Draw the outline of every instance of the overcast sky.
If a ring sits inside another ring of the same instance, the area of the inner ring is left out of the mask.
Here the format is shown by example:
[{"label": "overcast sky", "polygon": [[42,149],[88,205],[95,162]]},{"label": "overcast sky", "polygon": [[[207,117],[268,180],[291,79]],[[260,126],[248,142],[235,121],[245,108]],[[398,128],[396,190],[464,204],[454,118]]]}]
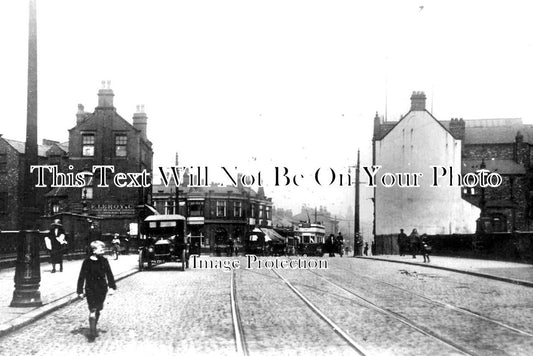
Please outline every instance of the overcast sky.
[{"label": "overcast sky", "polygon": [[[175,152],[179,152],[181,163],[191,166],[209,166],[212,173],[222,166],[236,167],[245,173],[263,171],[266,194],[273,197],[276,206],[298,210],[301,205],[324,205],[337,214],[344,214],[354,198],[354,187],[331,188],[320,187],[311,180],[317,167],[332,167],[339,173],[346,173],[349,165],[355,165],[357,148],[361,149],[363,165],[371,165],[372,120],[376,111],[392,120],[407,112],[412,91],[426,91],[429,108],[438,119],[518,117],[529,123],[533,122],[533,44],[530,1],[306,1],[276,0],[263,1],[91,0],[38,0],[39,139],[68,140],[68,129],[73,128],[78,103],[84,104],[86,111],[94,111],[101,80],[110,80],[118,113],[130,122],[137,104],[144,104],[148,119],[148,135],[154,147],[154,168],[174,164]],[[4,137],[21,140],[25,139],[28,1],[2,0],[0,4],[0,93],[2,113],[0,131]],[[274,166],[286,166],[291,172],[305,174],[304,185],[296,188],[272,187]],[[370,189],[362,187],[363,218],[371,220]]]}]

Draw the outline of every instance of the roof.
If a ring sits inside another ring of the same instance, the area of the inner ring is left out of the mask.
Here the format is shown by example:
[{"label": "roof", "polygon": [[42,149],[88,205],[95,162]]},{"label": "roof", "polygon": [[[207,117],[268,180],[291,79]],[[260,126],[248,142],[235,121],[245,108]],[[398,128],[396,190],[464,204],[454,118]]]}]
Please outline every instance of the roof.
[{"label": "roof", "polygon": [[[240,196],[244,192],[250,195],[250,197],[254,198],[258,197],[258,193],[249,187],[236,187],[232,185],[224,186],[222,187],[218,185],[213,185],[206,187],[189,187],[179,186],[179,193],[189,196],[187,197],[202,196],[207,195],[211,190],[211,194],[218,195],[227,195],[229,191],[233,196]],[[152,192],[156,194],[174,194],[176,190],[176,186],[172,183],[167,186],[160,184],[152,184]],[[270,198],[265,197],[265,201]]]},{"label": "roof", "polygon": [[[493,159],[485,161],[486,169],[492,172],[498,173],[502,175],[523,175],[526,173],[525,169],[523,165],[519,164],[512,160]],[[463,160],[462,165],[462,173],[463,175],[467,173],[476,172],[479,168],[480,170],[481,160]]]},{"label": "roof", "polygon": [[67,192],[67,188],[65,187],[55,187],[45,194],[45,197],[63,197],[68,195]]},{"label": "roof", "polygon": [[[4,139],[18,152],[21,154],[25,154],[25,142],[9,139]],[[38,156],[45,157],[46,157],[46,152],[53,146],[47,145],[38,145]]]},{"label": "roof", "polygon": [[[384,139],[389,133],[391,131],[403,120],[408,117],[411,112],[419,112],[423,110],[415,110],[411,109],[411,110],[401,117],[399,121],[390,121],[384,122],[379,125],[381,131],[376,135],[375,139],[380,140]],[[438,120],[427,110],[422,111],[427,114],[431,118],[446,131],[451,134],[449,129],[449,125],[446,125],[442,122]]]}]

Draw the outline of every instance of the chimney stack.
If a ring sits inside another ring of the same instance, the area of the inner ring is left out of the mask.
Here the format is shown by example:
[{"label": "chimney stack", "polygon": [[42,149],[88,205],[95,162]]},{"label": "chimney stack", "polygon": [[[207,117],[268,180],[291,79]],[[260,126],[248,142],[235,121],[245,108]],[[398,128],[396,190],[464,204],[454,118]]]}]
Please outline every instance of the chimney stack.
[{"label": "chimney stack", "polygon": [[85,118],[84,106],[82,104],[78,104],[78,110],[76,114],[76,124],[80,124]]},{"label": "chimney stack", "polygon": [[452,135],[455,139],[464,140],[465,138],[465,123],[463,119],[453,118],[452,118],[449,125],[449,130]]},{"label": "chimney stack", "polygon": [[426,96],[424,92],[420,91],[419,92],[415,91],[412,93],[411,100],[411,111],[425,111],[426,109]]},{"label": "chimney stack", "polygon": [[110,81],[102,81],[102,88],[99,90],[98,95],[98,107],[101,108],[113,108],[113,99],[114,95],[112,89],[110,89]]},{"label": "chimney stack", "polygon": [[137,105],[137,111],[133,116],[133,127],[141,131],[141,136],[143,139],[147,139],[147,116],[145,112],[144,111],[144,105]]}]

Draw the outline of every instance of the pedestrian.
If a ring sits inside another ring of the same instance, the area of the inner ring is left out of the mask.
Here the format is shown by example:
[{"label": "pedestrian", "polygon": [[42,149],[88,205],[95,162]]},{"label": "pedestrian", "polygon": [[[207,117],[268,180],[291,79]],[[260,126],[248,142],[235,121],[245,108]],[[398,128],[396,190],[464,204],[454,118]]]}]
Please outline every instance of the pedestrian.
[{"label": "pedestrian", "polygon": [[421,251],[423,255],[424,259],[424,264],[425,262],[429,263],[430,261],[429,255],[432,249],[430,245],[429,244],[428,238],[426,234],[423,234],[421,238],[422,239],[421,246]]},{"label": "pedestrian", "polygon": [[405,256],[405,253],[407,249],[408,242],[408,238],[406,234],[404,233],[404,229],[400,229],[400,235],[399,233],[398,238],[399,252],[400,256]]},{"label": "pedestrian", "polygon": [[409,236],[410,247],[412,255],[412,258],[416,258],[416,254],[417,254],[420,247],[420,236],[419,236],[416,228],[415,228]]},{"label": "pedestrian", "polygon": [[334,251],[335,247],[335,238],[334,234],[330,234],[326,242],[326,248],[329,253],[329,257],[334,257],[335,255]]},{"label": "pedestrian", "polygon": [[368,256],[368,248],[369,250],[368,242],[365,242],[364,249],[364,255],[367,256]]},{"label": "pedestrian", "polygon": [[335,243],[336,245],[336,249],[340,255],[340,257],[342,257],[344,252],[344,239],[340,231],[339,231]]},{"label": "pedestrian", "polygon": [[51,273],[56,273],[56,264],[59,264],[59,272],[63,272],[63,255],[65,251],[67,243],[65,236],[64,230],[62,225],[60,219],[55,219],[50,228],[50,236],[45,238],[46,245],[50,252],[50,260],[52,265],[52,269]]},{"label": "pedestrian", "polygon": [[112,295],[116,289],[116,284],[108,260],[103,256],[105,244],[101,241],[97,240],[90,243],[90,246],[92,250],[92,254],[83,261],[78,280],[77,287],[77,295],[83,299],[86,295],[89,311],[89,341],[93,341],[97,334],[97,325],[104,302],[108,291],[108,287],[111,288],[110,295]]}]

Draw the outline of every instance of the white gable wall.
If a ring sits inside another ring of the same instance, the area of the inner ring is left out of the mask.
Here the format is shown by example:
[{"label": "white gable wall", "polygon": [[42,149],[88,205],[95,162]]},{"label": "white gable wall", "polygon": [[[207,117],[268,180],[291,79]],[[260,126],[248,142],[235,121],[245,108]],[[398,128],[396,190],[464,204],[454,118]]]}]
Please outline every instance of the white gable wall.
[{"label": "white gable wall", "polygon": [[382,166],[376,177],[380,177],[384,172],[399,173],[410,173],[419,172],[423,174],[419,183],[420,187],[384,187],[379,180],[377,183],[375,200],[376,208],[376,234],[396,234],[402,227],[408,234],[414,227],[421,233],[434,234],[475,233],[476,220],[479,216],[480,210],[461,198],[461,187],[450,187],[447,179],[441,179],[442,187],[432,187],[432,165],[439,165],[447,167],[453,167],[454,175],[461,172],[461,144],[426,111],[411,111],[381,140],[376,142],[376,165]]}]

